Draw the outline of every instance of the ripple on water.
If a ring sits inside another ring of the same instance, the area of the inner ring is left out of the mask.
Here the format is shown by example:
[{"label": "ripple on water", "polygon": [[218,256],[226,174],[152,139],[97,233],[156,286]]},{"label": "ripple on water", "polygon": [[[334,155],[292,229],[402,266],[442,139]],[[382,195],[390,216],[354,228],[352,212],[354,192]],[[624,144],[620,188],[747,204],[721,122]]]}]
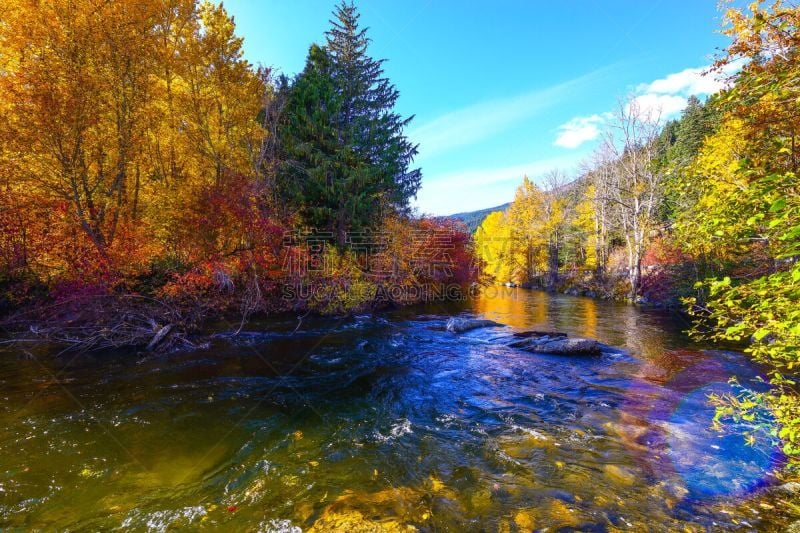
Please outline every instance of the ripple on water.
[{"label": "ripple on water", "polygon": [[194,506],[171,510],[164,510],[148,512],[143,512],[139,510],[135,510],[126,517],[122,522],[121,527],[128,529],[145,529],[152,532],[165,532],[169,529],[174,528],[181,528],[198,525],[207,514],[206,508],[202,506]]}]

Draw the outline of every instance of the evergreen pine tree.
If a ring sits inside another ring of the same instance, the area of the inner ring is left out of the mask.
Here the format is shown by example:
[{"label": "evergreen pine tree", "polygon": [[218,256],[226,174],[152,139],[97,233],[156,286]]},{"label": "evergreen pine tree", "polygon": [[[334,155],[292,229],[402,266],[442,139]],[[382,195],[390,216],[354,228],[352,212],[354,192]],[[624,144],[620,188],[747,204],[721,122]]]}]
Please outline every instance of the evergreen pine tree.
[{"label": "evergreen pine tree", "polygon": [[317,45],[312,45],[303,71],[295,80],[290,88],[283,87],[285,102],[279,125],[281,167],[276,182],[279,197],[291,206],[295,206],[304,222],[312,227],[333,230],[332,222],[338,216],[339,199],[343,192],[338,177],[342,175],[340,136],[336,130],[335,123],[341,112],[341,98],[334,88],[329,56],[325,50]]},{"label": "evergreen pine tree", "polygon": [[680,119],[669,122],[661,133],[660,140],[663,144],[662,159],[659,163],[660,171],[665,172],[664,187],[664,198],[659,210],[662,220],[674,220],[677,213],[696,201],[696,191],[682,188],[683,175],[702,147],[706,137],[714,133],[720,122],[719,114],[713,102],[714,96],[705,102],[693,95],[688,98],[686,107],[683,111]]},{"label": "evergreen pine tree", "polygon": [[685,167],[698,153],[706,137],[714,133],[719,122],[715,106],[704,102],[695,96],[690,96],[677,126],[675,134],[675,140],[668,155],[672,162],[680,168]]},{"label": "evergreen pine tree", "polygon": [[393,111],[399,92],[383,74],[382,61],[371,58],[367,52],[369,41],[365,30],[358,27],[359,14],[353,4],[342,2],[336,10],[325,48],[312,46],[305,70],[296,79],[290,91],[282,120],[281,135],[285,160],[279,181],[287,199],[296,204],[307,224],[333,231],[340,246],[344,246],[346,231],[364,229],[378,220],[383,209],[406,212],[409,201],[419,189],[421,174],[419,169],[409,169],[418,148],[403,135],[403,130],[412,118],[404,119]]}]

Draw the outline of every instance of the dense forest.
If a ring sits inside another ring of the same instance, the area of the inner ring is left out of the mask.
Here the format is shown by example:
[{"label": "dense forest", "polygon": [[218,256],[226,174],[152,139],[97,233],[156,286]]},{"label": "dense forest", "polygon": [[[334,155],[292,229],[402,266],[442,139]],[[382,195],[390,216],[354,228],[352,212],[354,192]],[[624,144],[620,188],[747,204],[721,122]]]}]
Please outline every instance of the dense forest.
[{"label": "dense forest", "polygon": [[[223,6],[194,0],[115,2],[89,0],[40,3],[22,0],[4,4],[0,16],[0,226],[0,308],[13,314],[6,325],[12,330],[38,323],[37,335],[94,347],[147,344],[155,331],[172,324],[185,330],[214,314],[237,312],[244,319],[253,313],[308,309],[324,313],[343,313],[387,303],[406,303],[427,299],[425,292],[404,290],[429,283],[467,285],[474,276],[465,233],[448,222],[410,217],[409,202],[420,186],[421,170],[412,167],[417,148],[402,134],[409,120],[392,111],[398,92],[368,52],[369,41],[352,4],[340,4],[322,45],[311,45],[305,69],[291,80],[244,61],[241,40]],[[174,330],[169,339],[187,342]]]},{"label": "dense forest", "polygon": [[719,420],[731,417],[754,422],[753,439],[758,432],[777,433],[756,412],[766,404],[782,424],[778,436],[785,441],[784,451],[792,456],[800,453],[800,399],[795,378],[800,344],[800,194],[797,104],[800,99],[800,9],[779,2],[768,8],[755,3],[751,11],[727,10],[725,32],[733,42],[706,75],[728,77],[729,87],[705,101],[693,97],[679,119],[664,122],[657,112],[640,108],[634,99],[622,101],[608,123],[605,138],[576,180],[554,170],[536,184],[526,176],[508,210],[490,213],[475,233],[476,251],[491,278],[499,282],[526,283],[573,293],[682,307],[695,318],[695,336],[746,344],[748,353],[767,368],[772,391],[712,398],[719,404]]}]

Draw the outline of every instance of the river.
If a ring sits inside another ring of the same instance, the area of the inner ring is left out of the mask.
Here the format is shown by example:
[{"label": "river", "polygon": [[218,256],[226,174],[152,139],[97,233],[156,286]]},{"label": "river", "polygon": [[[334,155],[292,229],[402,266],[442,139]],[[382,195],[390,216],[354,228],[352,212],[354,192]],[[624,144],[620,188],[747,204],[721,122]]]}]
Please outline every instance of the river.
[{"label": "river", "polygon": [[[517,289],[496,289],[468,303],[437,304],[348,319],[305,319],[298,327],[293,317],[252,322],[235,338],[218,337],[206,350],[145,357],[123,353],[55,354],[53,349],[6,349],[0,356],[0,528],[164,530],[171,528],[284,531],[367,528],[379,522],[385,530],[472,531],[527,531],[548,528],[565,531],[770,529],[778,518],[748,502],[748,496],[768,482],[782,458],[766,443],[747,446],[738,427],[728,426],[723,434],[710,428],[714,411],[706,396],[730,390],[729,377],[753,387],[759,373],[742,354],[695,345],[681,332],[687,325],[672,315],[626,305]],[[532,354],[506,347],[512,331],[547,328],[595,338],[615,348],[598,357],[569,357]],[[448,315],[484,316],[509,325],[455,335],[442,330]],[[235,330],[238,325],[218,324],[219,330]]]}]

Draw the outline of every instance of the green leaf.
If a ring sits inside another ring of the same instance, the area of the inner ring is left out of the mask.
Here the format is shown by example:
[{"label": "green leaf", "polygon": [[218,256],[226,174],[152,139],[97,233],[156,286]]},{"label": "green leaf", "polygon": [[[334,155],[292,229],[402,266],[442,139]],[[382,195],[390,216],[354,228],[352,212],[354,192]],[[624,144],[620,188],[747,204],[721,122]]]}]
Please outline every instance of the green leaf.
[{"label": "green leaf", "polygon": [[753,335],[753,337],[756,341],[760,341],[770,333],[770,331],[762,328],[762,329],[757,330]]},{"label": "green leaf", "polygon": [[769,209],[769,211],[773,213],[778,212],[784,209],[786,205],[786,200],[783,196],[774,201],[771,205]]}]

